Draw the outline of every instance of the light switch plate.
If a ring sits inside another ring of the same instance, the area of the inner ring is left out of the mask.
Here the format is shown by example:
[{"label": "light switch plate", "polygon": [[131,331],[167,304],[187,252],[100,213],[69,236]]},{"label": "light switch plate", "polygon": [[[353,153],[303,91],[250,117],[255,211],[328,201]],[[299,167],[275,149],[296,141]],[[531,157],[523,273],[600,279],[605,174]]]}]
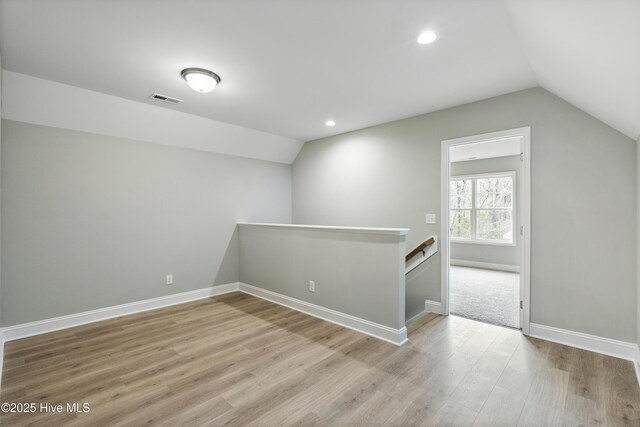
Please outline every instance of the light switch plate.
[{"label": "light switch plate", "polygon": [[434,213],[430,214],[426,214],[425,216],[425,219],[427,224],[436,224],[436,214]]}]

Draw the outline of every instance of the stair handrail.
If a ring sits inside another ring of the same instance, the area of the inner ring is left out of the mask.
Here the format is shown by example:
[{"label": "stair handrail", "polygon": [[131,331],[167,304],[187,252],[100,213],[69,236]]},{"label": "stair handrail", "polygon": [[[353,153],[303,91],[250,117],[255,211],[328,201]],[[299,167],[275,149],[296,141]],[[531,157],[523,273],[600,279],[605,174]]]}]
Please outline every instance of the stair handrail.
[{"label": "stair handrail", "polygon": [[435,241],[434,237],[431,237],[421,243],[417,246],[410,252],[406,255],[405,260],[405,262],[407,262],[415,256],[420,253],[424,253],[422,254],[425,255],[425,249],[435,243]]}]

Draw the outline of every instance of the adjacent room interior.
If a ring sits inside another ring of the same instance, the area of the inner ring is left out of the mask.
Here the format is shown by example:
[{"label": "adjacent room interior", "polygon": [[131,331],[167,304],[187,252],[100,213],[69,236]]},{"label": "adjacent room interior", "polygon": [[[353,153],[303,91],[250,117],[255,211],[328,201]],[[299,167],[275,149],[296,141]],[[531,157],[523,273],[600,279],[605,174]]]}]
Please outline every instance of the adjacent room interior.
[{"label": "adjacent room interior", "polygon": [[517,329],[521,329],[520,308],[521,295],[520,266],[522,259],[522,242],[520,214],[523,208],[520,200],[523,195],[518,191],[517,184],[522,176],[521,167],[523,160],[522,137],[508,137],[494,140],[467,143],[450,147],[449,210],[450,233],[449,292],[451,314],[498,325]]},{"label": "adjacent room interior", "polygon": [[399,0],[395,1],[203,0],[0,0],[0,425],[5,426],[419,426],[640,426],[640,149],[640,3],[636,0]]}]

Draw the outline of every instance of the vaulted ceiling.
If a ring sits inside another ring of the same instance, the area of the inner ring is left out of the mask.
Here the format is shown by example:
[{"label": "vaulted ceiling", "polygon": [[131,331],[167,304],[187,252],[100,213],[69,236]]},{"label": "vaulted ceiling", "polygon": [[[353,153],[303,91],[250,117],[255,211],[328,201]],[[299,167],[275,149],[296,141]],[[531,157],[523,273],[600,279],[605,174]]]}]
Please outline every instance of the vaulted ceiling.
[{"label": "vaulted ceiling", "polygon": [[507,0],[506,3],[516,29],[522,50],[528,59],[539,86],[543,87],[625,134],[635,139],[640,135],[640,0]]},{"label": "vaulted ceiling", "polygon": [[[89,0],[1,0],[0,5],[0,49],[4,69],[151,104],[150,93],[157,92],[184,100],[180,105],[165,107],[302,141],[340,133],[535,86],[544,87],[634,139],[640,134],[640,0],[332,0],[316,1],[294,0],[139,0],[119,1]],[[187,87],[179,72],[188,66],[212,69],[222,77],[222,84],[211,94],[198,94]],[[417,36],[427,28],[440,35],[436,42],[427,46],[416,43]],[[337,121],[336,127],[325,127],[328,118]]]}]

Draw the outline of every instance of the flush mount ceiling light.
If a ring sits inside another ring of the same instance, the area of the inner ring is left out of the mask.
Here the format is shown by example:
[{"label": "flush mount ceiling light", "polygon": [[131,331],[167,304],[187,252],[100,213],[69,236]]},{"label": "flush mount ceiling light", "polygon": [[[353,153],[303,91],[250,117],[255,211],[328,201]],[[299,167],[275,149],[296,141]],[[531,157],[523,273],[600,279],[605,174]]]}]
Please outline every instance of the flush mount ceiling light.
[{"label": "flush mount ceiling light", "polygon": [[417,40],[418,43],[424,45],[432,43],[438,38],[437,34],[432,31],[426,31],[422,33],[421,33]]},{"label": "flush mount ceiling light", "polygon": [[207,93],[213,91],[222,79],[216,74],[208,70],[200,68],[189,68],[182,70],[181,75],[192,89],[201,93]]},{"label": "flush mount ceiling light", "polygon": [[336,125],[336,122],[333,120],[329,120],[325,122],[325,125],[329,127],[332,127]]}]

